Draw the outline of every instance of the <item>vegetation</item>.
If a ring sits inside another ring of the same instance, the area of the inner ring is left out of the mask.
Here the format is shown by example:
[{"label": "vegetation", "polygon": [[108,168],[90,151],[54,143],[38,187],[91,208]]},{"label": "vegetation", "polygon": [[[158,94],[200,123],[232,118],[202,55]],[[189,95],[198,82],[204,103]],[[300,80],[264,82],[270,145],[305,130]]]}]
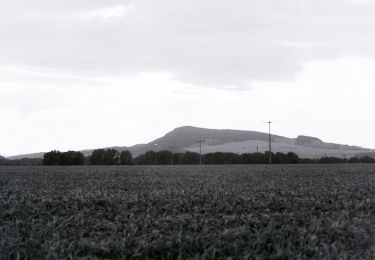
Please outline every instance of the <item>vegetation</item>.
[{"label": "vegetation", "polygon": [[374,225],[375,201],[375,165],[288,165],[268,166],[262,165],[192,166],[147,166],[23,167],[0,167],[0,259],[98,259],[230,259],[334,259],[373,259],[375,252],[375,229]]},{"label": "vegetation", "polygon": [[0,160],[0,166],[33,166],[42,165],[42,159],[37,158],[35,159],[26,158],[13,160],[7,159],[3,157],[1,157]]},{"label": "vegetation", "polygon": [[[120,152],[114,149],[98,149],[93,151],[92,155],[88,157],[88,163],[94,165],[133,165],[193,165],[200,164],[200,155],[194,152],[174,153],[166,150],[158,151],[149,151],[135,158],[132,155],[129,151],[124,151]],[[261,153],[247,153],[241,154],[231,153],[216,152],[214,153],[202,154],[202,164],[269,164],[269,152]],[[278,153],[271,153],[272,161],[275,164],[309,164],[318,163],[322,164],[339,163],[375,163],[375,159],[369,157],[344,159],[343,158],[325,157],[318,159],[307,159],[299,158],[297,154],[290,152],[286,154],[277,152]],[[46,154],[43,161],[45,165],[68,165],[68,164],[59,163],[59,158],[63,158],[60,152],[54,151]],[[80,164],[84,164],[84,160],[79,160]],[[67,162],[67,160],[63,160],[63,162]]]},{"label": "vegetation", "polygon": [[120,164],[125,165],[129,165],[133,164],[133,157],[130,151],[125,150],[120,153]]},{"label": "vegetation", "polygon": [[85,164],[85,156],[80,152],[73,151],[63,152],[56,151],[52,151],[44,154],[43,160],[43,164],[46,165],[81,165]]},{"label": "vegetation", "polygon": [[119,163],[120,158],[120,154],[117,150],[113,149],[96,149],[98,150],[94,150],[89,160],[92,165],[114,165]]},{"label": "vegetation", "polygon": [[[200,163],[200,155],[194,152],[174,153],[166,150],[160,151],[149,151],[134,158],[130,151],[118,151],[114,149],[98,149],[93,151],[92,155],[86,158],[81,152],[70,151],[65,153],[57,151],[52,151],[45,154],[43,160],[39,159],[31,159],[9,160],[0,157],[0,165],[12,166],[29,165],[82,165],[86,164],[91,165],[195,165]],[[367,156],[347,158],[325,157],[315,159],[299,158],[297,154],[290,152],[286,154],[277,152],[271,154],[273,164],[326,164],[349,163],[375,163],[375,158]],[[268,164],[269,160],[269,153],[247,153],[241,154],[221,152],[202,154],[202,164]]]}]

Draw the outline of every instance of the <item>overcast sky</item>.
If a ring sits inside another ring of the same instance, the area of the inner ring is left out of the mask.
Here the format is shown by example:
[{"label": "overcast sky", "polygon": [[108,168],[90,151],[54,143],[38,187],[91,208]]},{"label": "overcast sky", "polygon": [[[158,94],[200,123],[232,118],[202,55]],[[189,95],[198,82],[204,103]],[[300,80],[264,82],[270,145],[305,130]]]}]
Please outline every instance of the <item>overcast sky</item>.
[{"label": "overcast sky", "polygon": [[316,136],[326,141],[375,148],[375,116],[374,112],[375,76],[375,0],[178,0],[0,0],[0,154],[9,155],[58,149],[62,151],[125,145],[148,142],[179,126],[188,125],[204,127],[267,131],[266,120],[278,120],[272,127],[275,133],[293,138],[300,134]]}]

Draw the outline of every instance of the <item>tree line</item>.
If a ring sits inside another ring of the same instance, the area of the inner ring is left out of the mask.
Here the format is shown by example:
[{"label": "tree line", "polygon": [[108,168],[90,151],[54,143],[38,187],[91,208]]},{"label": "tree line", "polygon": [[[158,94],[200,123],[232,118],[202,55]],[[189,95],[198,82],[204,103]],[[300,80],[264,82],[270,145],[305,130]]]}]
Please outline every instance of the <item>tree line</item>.
[{"label": "tree line", "polygon": [[[168,150],[158,151],[148,151],[134,158],[130,151],[119,151],[115,149],[95,149],[91,155],[86,157],[81,152],[73,151],[64,152],[52,151],[45,154],[42,161],[42,165],[191,165],[203,163],[204,164],[268,164],[269,160],[269,152],[259,153],[245,153],[241,154],[226,152],[219,152],[204,154],[201,156],[197,153],[188,151],[183,153],[174,153]],[[375,159],[367,156],[359,158],[355,157],[350,158],[324,157],[317,159],[311,159],[301,158],[293,152],[285,153],[276,152],[271,154],[273,164],[318,164],[341,163],[375,163]]]}]

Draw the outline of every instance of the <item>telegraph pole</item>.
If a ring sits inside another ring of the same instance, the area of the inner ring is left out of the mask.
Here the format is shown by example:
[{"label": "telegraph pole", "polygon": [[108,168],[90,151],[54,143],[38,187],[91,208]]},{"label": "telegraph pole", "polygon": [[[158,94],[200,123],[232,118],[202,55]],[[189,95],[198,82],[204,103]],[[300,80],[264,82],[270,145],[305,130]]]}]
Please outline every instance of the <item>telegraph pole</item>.
[{"label": "telegraph pole", "polygon": [[199,157],[200,161],[200,165],[202,165],[202,143],[205,141],[201,140],[197,140],[197,141],[199,144],[199,149],[200,159]]},{"label": "telegraph pole", "polygon": [[154,144],[155,148],[155,164],[157,165],[158,164],[157,159],[157,148],[158,144],[156,144],[158,143]]},{"label": "telegraph pole", "polygon": [[267,122],[269,126],[269,164],[272,164],[272,154],[271,139],[271,123],[273,122],[269,121]]}]

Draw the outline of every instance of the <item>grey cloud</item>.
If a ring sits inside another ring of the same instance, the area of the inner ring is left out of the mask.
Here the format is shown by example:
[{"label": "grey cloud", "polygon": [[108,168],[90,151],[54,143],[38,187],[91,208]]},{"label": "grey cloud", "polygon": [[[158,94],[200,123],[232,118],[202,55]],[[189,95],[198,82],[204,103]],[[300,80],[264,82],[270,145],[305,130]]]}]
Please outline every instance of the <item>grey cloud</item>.
[{"label": "grey cloud", "polygon": [[[152,1],[141,0],[135,1],[47,1],[20,1],[9,0],[1,4],[0,23],[0,64],[48,67],[76,73],[88,73],[92,72],[133,74],[145,71],[165,71],[172,72],[178,80],[210,86],[220,87],[231,86],[245,87],[258,80],[292,80],[302,68],[303,64],[308,61],[331,58],[352,54],[374,57],[375,34],[373,30],[375,23],[374,13],[375,4],[355,5],[340,0],[250,1],[240,0],[226,1],[222,0],[216,1],[189,0],[177,1],[168,0]],[[131,4],[133,8],[122,18],[85,20],[74,19],[74,15],[90,10]],[[22,19],[22,14],[28,14],[29,20]]]}]

